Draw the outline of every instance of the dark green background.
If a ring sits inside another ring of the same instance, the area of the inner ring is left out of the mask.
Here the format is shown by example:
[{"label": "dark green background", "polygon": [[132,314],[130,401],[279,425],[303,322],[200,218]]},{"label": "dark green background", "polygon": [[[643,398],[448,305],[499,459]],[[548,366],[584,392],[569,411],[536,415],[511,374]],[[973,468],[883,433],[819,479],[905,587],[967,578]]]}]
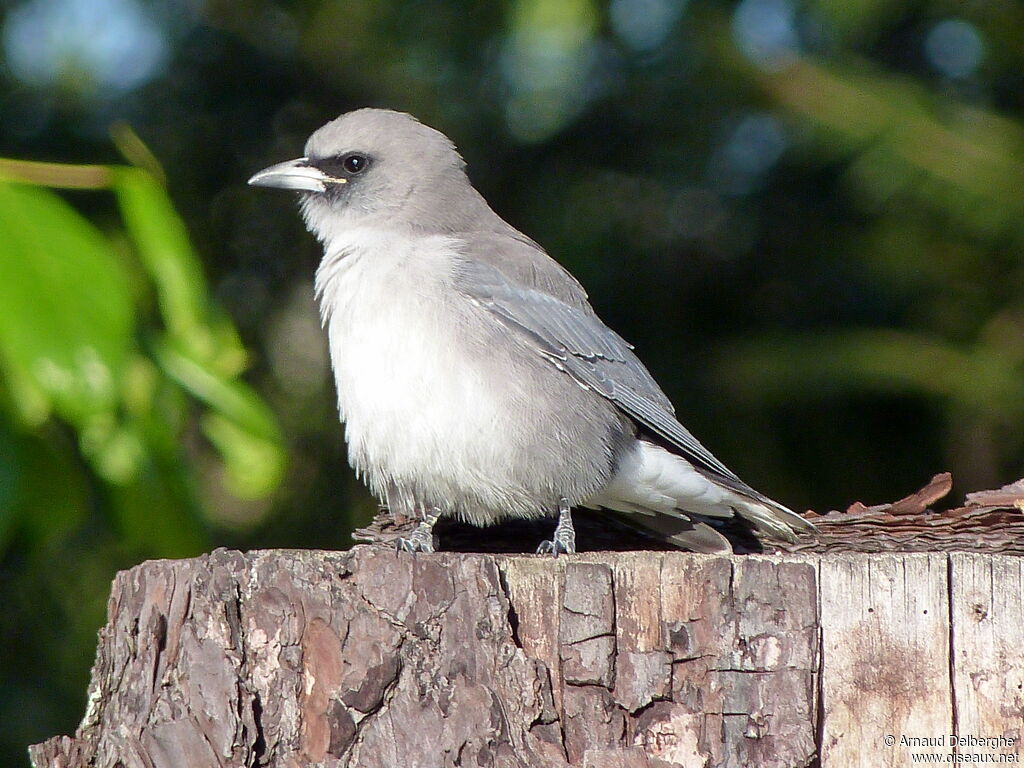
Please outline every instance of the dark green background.
[{"label": "dark green background", "polygon": [[[0,649],[0,764],[20,764],[27,743],[73,730],[83,710],[88,670],[113,572],[148,557],[188,555],[214,546],[347,548],[352,525],[370,516],[375,505],[349,472],[311,288],[319,248],[304,231],[290,196],[246,187],[251,172],[299,154],[310,131],[342,112],[368,104],[408,111],[453,137],[468,161],[470,176],[500,214],[539,242],[581,279],[604,320],[634,344],[693,432],[752,485],[798,509],[826,510],[895,499],[944,469],[954,472],[956,494],[1010,482],[1024,472],[1024,6],[1011,0],[748,0],[738,3],[703,0],[539,0],[471,2],[104,0],[90,6],[118,31],[111,46],[149,30],[141,50],[101,66],[69,29],[100,38],[74,16],[89,0],[28,0],[3,7],[4,59],[0,60],[0,156],[72,163],[124,163],[109,134],[112,123],[126,121],[166,171],[167,188],[203,261],[214,305],[226,310],[252,357],[245,377],[276,415],[290,462],[282,483],[260,498],[238,499],[218,481],[221,462],[196,425],[200,408],[184,404],[171,455],[191,493],[179,510],[192,537],[157,536],[159,511],[142,497],[127,500],[82,457],[76,427],[58,416],[30,427],[15,418],[0,378]],[[63,197],[117,243],[124,228],[109,194],[68,191]],[[56,483],[74,489],[62,514],[26,477],[59,465]],[[135,331],[143,340],[164,322],[139,289]],[[17,51],[26,39],[37,55],[33,71]]]}]

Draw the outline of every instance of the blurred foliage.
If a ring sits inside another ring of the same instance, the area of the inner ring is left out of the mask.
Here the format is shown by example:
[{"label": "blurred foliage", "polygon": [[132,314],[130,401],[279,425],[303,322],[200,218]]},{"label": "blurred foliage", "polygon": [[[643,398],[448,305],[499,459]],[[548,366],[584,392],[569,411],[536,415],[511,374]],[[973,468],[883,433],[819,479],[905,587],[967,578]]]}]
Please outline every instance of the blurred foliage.
[{"label": "blurred foliage", "polygon": [[[147,556],[193,556],[210,546],[196,463],[183,448],[194,421],[217,450],[225,488],[240,499],[263,498],[279,485],[284,469],[284,448],[276,418],[254,390],[239,378],[248,360],[232,322],[212,303],[200,263],[165,189],[154,174],[137,167],[60,165],[0,159],[0,400],[0,444],[5,445],[0,503],[0,556],[20,596],[85,597],[89,610],[72,598],[63,617],[77,624],[78,634],[62,637],[71,649],[92,644],[99,594],[94,583],[67,583],[74,570],[98,570],[99,584],[108,579],[112,568]],[[105,233],[47,186],[110,190],[116,197],[121,226]],[[54,561],[69,544],[76,555],[85,543],[92,561],[65,571]],[[16,641],[34,641],[18,628],[3,639],[13,661],[19,651],[30,653]],[[62,595],[52,595],[45,574],[58,575]],[[66,651],[58,656],[80,667],[81,659]],[[0,620],[0,628],[21,618],[16,611]],[[16,606],[31,611],[34,601]],[[17,722],[17,711],[4,712]]]},{"label": "blurred foliage", "polygon": [[953,471],[960,493],[1024,475],[1024,6],[1013,0],[916,0],[507,0],[503,2],[335,0],[13,0],[3,7],[0,82],[0,157],[0,211],[0,634],[0,761],[21,761],[25,743],[74,728],[111,573],[144,557],[182,555],[213,546],[347,546],[347,531],[375,505],[348,471],[311,284],[318,253],[287,196],[247,189],[243,182],[254,170],[298,154],[309,131],[341,112],[367,104],[407,110],[452,135],[466,156],[472,178],[500,214],[542,243],[583,281],[602,317],[636,345],[692,430],[748,482],[795,507],[825,509],[897,498],[943,468]]}]

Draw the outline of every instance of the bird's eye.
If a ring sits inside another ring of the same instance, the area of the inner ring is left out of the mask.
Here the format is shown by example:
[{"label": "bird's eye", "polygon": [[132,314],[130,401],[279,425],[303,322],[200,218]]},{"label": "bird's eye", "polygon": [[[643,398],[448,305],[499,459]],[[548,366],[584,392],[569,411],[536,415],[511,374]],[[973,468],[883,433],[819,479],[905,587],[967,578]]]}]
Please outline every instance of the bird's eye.
[{"label": "bird's eye", "polygon": [[357,154],[351,154],[342,159],[342,167],[350,174],[357,174],[363,171],[368,166],[368,161],[365,156]]},{"label": "bird's eye", "polygon": [[371,159],[368,155],[352,152],[354,153],[341,153],[330,156],[310,159],[309,164],[323,172],[332,182],[344,184],[347,178],[364,173],[371,164]]}]

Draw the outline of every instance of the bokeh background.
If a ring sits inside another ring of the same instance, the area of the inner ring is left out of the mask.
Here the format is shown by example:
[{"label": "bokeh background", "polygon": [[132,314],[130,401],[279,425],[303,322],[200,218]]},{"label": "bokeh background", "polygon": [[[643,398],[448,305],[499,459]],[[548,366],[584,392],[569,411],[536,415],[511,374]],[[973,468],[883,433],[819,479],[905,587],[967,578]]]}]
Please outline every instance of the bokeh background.
[{"label": "bokeh background", "polygon": [[825,510],[897,499],[943,469],[955,473],[955,494],[1009,482],[1024,474],[1024,9],[1017,0],[434,0],[419,2],[348,0],[19,0],[0,7],[0,459],[0,764],[25,764],[25,744],[73,730],[84,709],[86,682],[111,576],[144,558],[189,556],[216,547],[342,547],[376,506],[348,471],[311,285],[319,250],[303,229],[290,196],[245,187],[253,171],[299,154],[309,132],[343,111],[369,104],[409,111],[457,140],[474,181],[501,215],[540,242],[582,280],[603,319],[634,343],[695,434],[750,483],[798,509]]}]

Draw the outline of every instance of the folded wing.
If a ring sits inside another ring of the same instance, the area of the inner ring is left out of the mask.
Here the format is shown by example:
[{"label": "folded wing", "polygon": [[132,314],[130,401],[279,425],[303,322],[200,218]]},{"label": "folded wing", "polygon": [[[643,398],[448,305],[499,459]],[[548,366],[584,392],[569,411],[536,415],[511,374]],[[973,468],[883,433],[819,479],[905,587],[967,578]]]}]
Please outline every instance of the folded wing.
[{"label": "folded wing", "polygon": [[574,307],[539,291],[514,285],[495,267],[478,261],[466,260],[459,268],[457,287],[477,304],[495,315],[513,331],[525,336],[540,355],[584,385],[612,401],[625,413],[684,454],[687,459],[738,491],[760,497],[711,453],[675,418],[671,403],[633,351],[632,346],[604,324],[596,315]]}]

